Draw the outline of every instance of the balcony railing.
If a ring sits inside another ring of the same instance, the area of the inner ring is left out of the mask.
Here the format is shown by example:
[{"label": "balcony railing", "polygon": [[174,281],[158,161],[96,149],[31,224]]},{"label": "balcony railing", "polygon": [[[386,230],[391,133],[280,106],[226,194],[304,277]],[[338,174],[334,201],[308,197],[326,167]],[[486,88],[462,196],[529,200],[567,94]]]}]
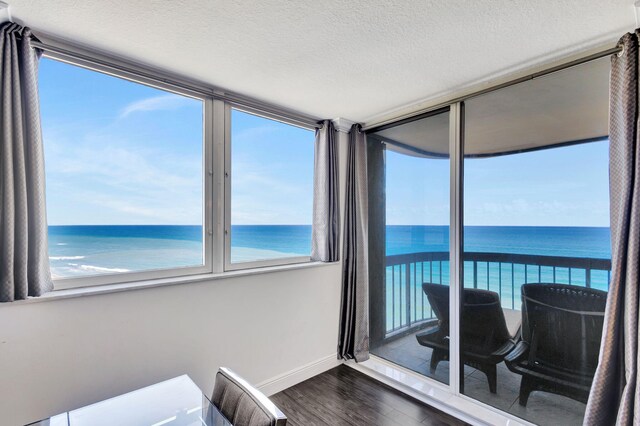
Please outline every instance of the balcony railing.
[{"label": "balcony railing", "polygon": [[[463,256],[464,260],[463,283],[466,288],[480,288],[498,292],[503,308],[520,310],[520,286],[526,283],[558,283],[595,288],[607,291],[609,286],[611,263],[610,259],[603,259],[478,252],[465,252]],[[428,282],[449,285],[449,252],[421,252],[386,256],[385,304],[386,332],[388,336],[418,327],[425,321],[435,316],[422,289],[422,283]]]}]

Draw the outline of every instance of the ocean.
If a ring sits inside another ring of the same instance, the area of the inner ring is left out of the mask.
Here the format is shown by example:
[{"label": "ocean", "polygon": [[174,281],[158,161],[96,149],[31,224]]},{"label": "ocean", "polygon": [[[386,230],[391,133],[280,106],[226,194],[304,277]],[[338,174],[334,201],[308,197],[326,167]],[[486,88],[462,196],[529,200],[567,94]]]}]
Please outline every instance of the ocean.
[{"label": "ocean", "polygon": [[[534,227],[504,226],[500,227],[468,226],[464,228],[464,252],[499,253],[599,259],[610,259],[611,255],[609,227]],[[521,308],[521,286],[525,283],[560,283],[582,286],[587,286],[587,273],[585,269],[516,264],[509,262],[476,262],[465,260],[462,275],[463,287],[487,289],[498,293],[504,308],[517,310]],[[417,262],[409,265],[409,274],[404,264],[386,267],[386,326],[388,333],[407,325],[406,312],[410,312],[410,322],[433,318],[434,314],[421,289],[422,282],[450,285],[449,261]],[[386,231],[387,241],[386,254],[393,255],[420,252],[447,252],[449,248],[449,228],[444,226],[388,226]],[[609,275],[607,270],[590,270],[589,285],[596,289],[608,291]],[[411,305],[407,309],[407,300]]]},{"label": "ocean", "polygon": [[[196,266],[203,263],[202,230],[200,226],[135,225],[87,226],[49,226],[49,251],[52,274],[57,278],[110,273]],[[594,258],[610,258],[610,237],[608,228],[583,227],[492,227],[473,226],[465,227],[464,238],[465,251],[529,254]],[[232,227],[231,254],[232,262],[273,259],[284,257],[309,255],[311,243],[311,225],[239,225]],[[397,226],[387,226],[387,255],[427,251],[448,251],[449,239],[447,226]],[[444,267],[442,272],[448,276]]]}]

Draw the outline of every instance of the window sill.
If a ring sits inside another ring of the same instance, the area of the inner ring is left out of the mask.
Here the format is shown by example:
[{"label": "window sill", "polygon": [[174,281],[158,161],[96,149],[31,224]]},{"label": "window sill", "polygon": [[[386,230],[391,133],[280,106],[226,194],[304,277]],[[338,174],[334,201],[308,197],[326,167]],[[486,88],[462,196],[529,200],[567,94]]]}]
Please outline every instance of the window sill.
[{"label": "window sill", "polygon": [[35,303],[105,294],[136,290],[185,284],[197,283],[227,279],[231,278],[248,276],[327,266],[332,265],[336,265],[340,262],[331,262],[327,263],[314,261],[310,262],[257,268],[223,272],[224,273],[213,273],[176,277],[111,284],[97,285],[93,286],[54,290],[39,297],[30,297],[27,299],[4,303],[0,303],[0,307],[5,306],[14,306]]}]

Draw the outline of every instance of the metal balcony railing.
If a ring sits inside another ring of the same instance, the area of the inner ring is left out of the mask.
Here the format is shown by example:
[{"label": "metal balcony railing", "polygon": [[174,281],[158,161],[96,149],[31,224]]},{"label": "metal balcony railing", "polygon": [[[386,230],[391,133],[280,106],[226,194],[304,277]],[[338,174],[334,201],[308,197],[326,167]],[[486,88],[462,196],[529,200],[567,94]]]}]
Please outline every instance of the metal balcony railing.
[{"label": "metal balcony railing", "polygon": [[[611,263],[610,259],[604,259],[478,252],[466,252],[462,255],[464,260],[463,281],[465,288],[481,288],[497,292],[504,308],[520,310],[520,286],[526,283],[560,283],[595,288],[607,291],[609,286]],[[449,285],[449,252],[421,252],[386,256],[385,304],[386,332],[387,336],[417,327],[426,320],[433,318],[434,314],[422,289],[422,283],[428,282]]]}]

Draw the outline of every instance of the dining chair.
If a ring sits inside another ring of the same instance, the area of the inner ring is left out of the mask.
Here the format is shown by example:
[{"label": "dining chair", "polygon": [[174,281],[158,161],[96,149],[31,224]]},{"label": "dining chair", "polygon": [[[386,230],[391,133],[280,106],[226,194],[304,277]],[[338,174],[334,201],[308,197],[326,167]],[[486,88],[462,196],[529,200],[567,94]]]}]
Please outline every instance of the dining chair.
[{"label": "dining chair", "polygon": [[231,370],[222,366],[217,372],[211,401],[234,426],[285,426],[287,421],[286,416],[261,392]]}]

